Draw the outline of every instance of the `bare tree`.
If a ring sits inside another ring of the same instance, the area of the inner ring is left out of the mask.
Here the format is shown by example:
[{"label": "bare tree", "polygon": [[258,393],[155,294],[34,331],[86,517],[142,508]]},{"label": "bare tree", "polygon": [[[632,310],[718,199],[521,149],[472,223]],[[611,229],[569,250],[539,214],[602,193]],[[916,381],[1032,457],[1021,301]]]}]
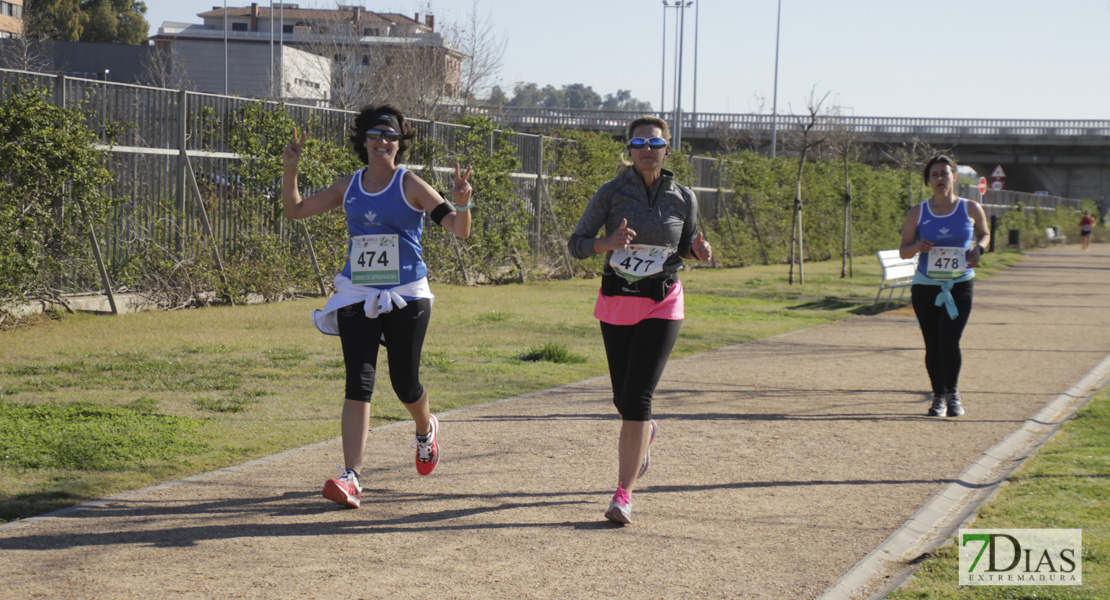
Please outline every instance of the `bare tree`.
[{"label": "bare tree", "polygon": [[0,68],[45,73],[57,73],[48,44],[26,37],[14,37],[0,40]]},{"label": "bare tree", "polygon": [[799,117],[799,129],[801,134],[792,221],[792,237],[790,253],[790,268],[788,283],[794,284],[794,265],[796,259],[799,266],[798,273],[798,284],[804,284],[804,252],[802,210],[803,206],[802,195],[802,179],[805,165],[809,151],[825,142],[825,138],[819,130],[821,106],[828,97],[828,92],[818,100],[816,96],[816,90],[813,89],[807,101],[808,117]]},{"label": "bare tree", "polygon": [[441,120],[447,115],[447,109],[459,95],[458,66],[462,56],[445,44],[438,33],[420,38],[409,38],[391,48],[376,65],[372,79],[371,96],[399,107],[412,117],[430,120]]},{"label": "bare tree", "polygon": [[479,0],[473,0],[470,9],[462,23],[458,23],[449,27],[445,36],[449,44],[459,50],[465,57],[460,73],[459,94],[466,105],[478,98],[487,98],[500,73],[507,45],[507,37],[498,36],[494,28],[491,13],[479,14]]},{"label": "bare tree", "polygon": [[850,162],[856,158],[857,152],[855,135],[850,126],[841,115],[839,107],[833,107],[830,111],[830,130],[828,136],[828,144],[830,148],[843,163],[844,183],[844,221],[842,241],[842,257],[841,278],[852,277],[853,240],[852,194],[849,168]]},{"label": "bare tree", "polygon": [[432,20],[426,25],[401,21],[386,15],[367,26],[362,8],[339,5],[335,10],[350,15],[315,23],[313,31],[304,33],[298,48],[329,59],[328,63],[319,67],[328,71],[314,75],[330,80],[332,107],[344,109],[355,109],[362,105],[388,103],[401,108],[409,117],[427,119],[442,118],[446,104],[459,95],[459,64],[464,55],[445,42],[444,36],[432,30]]},{"label": "bare tree", "polygon": [[900,144],[890,145],[882,151],[885,158],[907,174],[907,210],[924,199],[921,182],[917,175],[919,167],[931,157],[947,151],[938,149],[922,141],[915,135]]},{"label": "bare tree", "polygon": [[143,54],[140,60],[141,72],[138,79],[142,84],[160,88],[194,90],[195,82],[188,78],[180,58],[180,53],[177,47],[152,47],[149,52]]}]

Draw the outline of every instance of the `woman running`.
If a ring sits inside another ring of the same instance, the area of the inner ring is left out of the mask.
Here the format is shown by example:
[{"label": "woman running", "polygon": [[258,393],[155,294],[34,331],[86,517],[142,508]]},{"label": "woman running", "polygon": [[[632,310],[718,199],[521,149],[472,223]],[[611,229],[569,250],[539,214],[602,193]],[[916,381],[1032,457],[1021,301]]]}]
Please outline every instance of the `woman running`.
[{"label": "woman running", "polygon": [[921,253],[911,290],[913,307],[924,338],[926,367],[934,396],[927,415],[957,417],[965,413],[957,386],[962,364],[960,340],[972,308],[974,270],[991,239],[984,209],[980,203],[956,196],[957,164],[951,158],[941,155],[933,158],[926,164],[923,174],[924,181],[933,191],[933,198],[911,208],[905,221],[899,253],[903,259]]},{"label": "woman running", "polygon": [[1092,233],[1093,226],[1095,225],[1095,220],[1091,215],[1090,210],[1084,210],[1082,218],[1079,222],[1079,226],[1082,242],[1081,250],[1085,252],[1089,251],[1090,238]]},{"label": "woman running", "polygon": [[460,173],[456,163],[452,207],[427,182],[398,164],[413,136],[401,111],[388,105],[364,107],[355,118],[349,140],[365,167],[307,198],[302,198],[297,187],[297,165],[307,134],[293,129],[292,139],[283,152],[283,205],[286,218],[302,219],[344,207],[349,234],[348,261],[334,281],[337,291],[327,302],[323,311],[314,311],[313,320],[322,333],[340,336],[346,371],[345,399],[341,420],[344,466],[340,477],[327,480],[322,495],[340,504],[357,509],[361,500],[360,471],[369,430],[371,397],[374,389],[379,342],[385,345],[393,390],[414,419],[416,430],[416,469],[420,475],[429,475],[439,463],[438,420],[431,413],[427,390],[419,380],[420,357],[434,297],[429,288],[421,252],[424,214],[460,238],[469,236],[471,227],[472,188],[468,181],[472,168]]},{"label": "woman running", "polygon": [[[662,168],[669,151],[670,131],[666,122],[653,116],[632,120],[627,129],[627,149],[633,164],[624,163],[615,178],[601,187],[589,202],[568,244],[570,253],[581,260],[605,252],[607,258],[593,315],[599,319],[613,388],[613,400],[622,420],[618,448],[619,459],[617,488],[605,517],[623,525],[631,522],[631,492],[637,479],[645,474],[650,461],[649,446],[656,434],[656,425],[652,418],[652,398],[684,319],[683,287],[677,276],[683,258],[711,260],[711,247],[697,230],[697,202],[692,191],[674,181],[672,172]],[[596,237],[602,226],[606,237]]]}]

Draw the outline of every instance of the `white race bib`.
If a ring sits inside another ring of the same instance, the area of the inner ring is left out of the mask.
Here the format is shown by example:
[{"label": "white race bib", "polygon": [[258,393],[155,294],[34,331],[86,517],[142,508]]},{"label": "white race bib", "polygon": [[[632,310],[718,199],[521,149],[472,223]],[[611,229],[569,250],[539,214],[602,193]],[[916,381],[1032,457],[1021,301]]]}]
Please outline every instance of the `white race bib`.
[{"label": "white race bib", "polygon": [[373,235],[352,236],[351,241],[350,263],[351,269],[351,283],[358,285],[396,285],[400,283],[399,270],[399,258],[398,235],[393,234]]},{"label": "white race bib", "polygon": [[963,276],[968,267],[967,258],[967,250],[962,247],[933,246],[928,253],[926,270],[929,278],[936,280],[949,280]]},{"label": "white race bib", "polygon": [[633,283],[641,279],[661,272],[665,261],[671,252],[664,246],[638,245],[629,245],[628,249],[614,250],[608,264],[629,283]]}]

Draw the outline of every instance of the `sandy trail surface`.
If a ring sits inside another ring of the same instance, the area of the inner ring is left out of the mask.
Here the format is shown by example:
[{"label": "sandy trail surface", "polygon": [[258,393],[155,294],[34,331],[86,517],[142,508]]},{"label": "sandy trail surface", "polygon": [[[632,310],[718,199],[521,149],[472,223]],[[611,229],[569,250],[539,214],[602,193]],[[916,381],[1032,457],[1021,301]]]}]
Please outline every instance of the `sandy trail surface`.
[{"label": "sandy trail surface", "polygon": [[817,598],[981,455],[1083,377],[1110,353],[1110,246],[1096,245],[1085,255],[1075,245],[1031,252],[1015,268],[976,284],[974,312],[964,338],[963,393],[967,414],[956,419],[925,417],[929,399],[921,339],[912,312],[904,308],[671,361],[654,402],[660,432],[652,447],[652,467],[633,493],[633,525],[613,527],[601,517],[615,486],[617,421],[604,377],[440,415],[442,460],[433,476],[420,478],[414,470],[411,424],[374,429],[368,446],[363,507],[345,510],[319,496],[321,486],[342,460],[338,439],[146,490],[88,508],[0,527],[0,597],[5,598],[584,598]]}]

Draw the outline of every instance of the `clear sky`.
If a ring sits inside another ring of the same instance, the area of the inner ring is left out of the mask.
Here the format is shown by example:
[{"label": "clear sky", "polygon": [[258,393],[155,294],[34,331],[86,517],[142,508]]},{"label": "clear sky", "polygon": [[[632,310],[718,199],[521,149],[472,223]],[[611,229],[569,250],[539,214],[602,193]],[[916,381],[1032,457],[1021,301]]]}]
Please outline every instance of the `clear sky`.
[{"label": "clear sky", "polygon": [[[848,115],[863,116],[1044,119],[1110,119],[1110,0],[1059,0],[1052,2],[1021,0],[783,0],[778,75],[778,113],[803,113],[812,90]],[[477,0],[479,14],[486,15],[508,43],[500,83],[509,96],[516,81],[559,86],[581,82],[603,95],[625,88],[657,110],[664,95],[666,109],[672,111],[676,9],[664,9],[661,0]],[[696,108],[700,112],[771,112],[775,86],[776,0],[699,0],[686,10],[682,100],[684,110],[694,109],[694,38],[698,27]],[[436,16],[438,30],[446,23],[464,21],[475,0],[361,0],[367,10]],[[165,21],[200,23],[196,14],[224,4],[221,0],[146,0],[152,33]],[[302,8],[334,8],[336,2],[306,0],[299,3]],[[248,6],[250,2],[228,0],[227,7]],[[359,0],[342,0],[343,5],[359,4]],[[664,49],[664,10],[666,15],[666,45]],[[269,0],[258,0],[260,6],[269,7]]]}]

